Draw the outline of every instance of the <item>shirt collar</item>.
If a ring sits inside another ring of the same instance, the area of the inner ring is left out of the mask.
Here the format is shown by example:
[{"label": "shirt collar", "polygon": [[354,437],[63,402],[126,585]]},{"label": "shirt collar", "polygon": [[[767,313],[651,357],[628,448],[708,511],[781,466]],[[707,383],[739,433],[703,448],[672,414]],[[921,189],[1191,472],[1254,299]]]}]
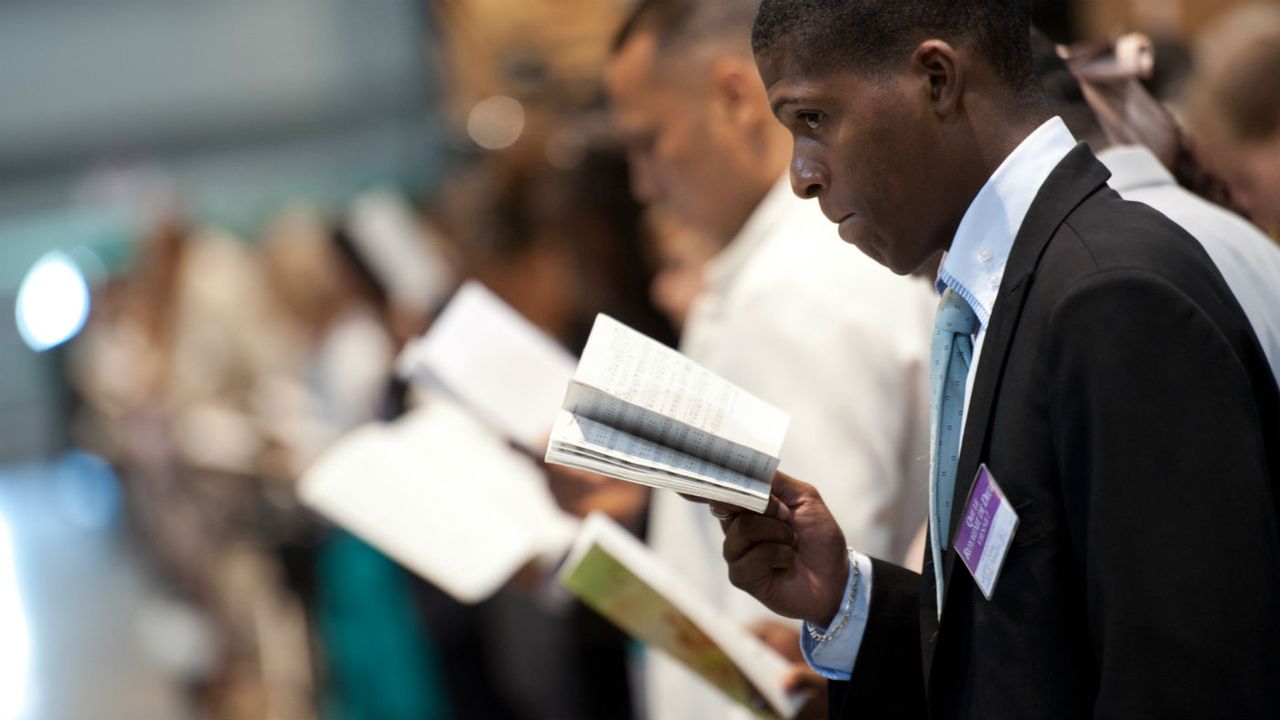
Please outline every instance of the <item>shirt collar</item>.
[{"label": "shirt collar", "polygon": [[757,249],[770,237],[773,226],[783,217],[790,200],[800,200],[793,195],[788,175],[784,174],[770,189],[751,214],[747,221],[730,242],[714,257],[709,261],[704,271],[704,277],[708,288],[722,293],[727,291]]},{"label": "shirt collar", "polygon": [[1098,158],[1112,174],[1108,184],[1120,194],[1146,187],[1175,185],[1176,181],[1174,177],[1162,164],[1157,156],[1144,146],[1134,145],[1109,147],[1098,154]]},{"label": "shirt collar", "polygon": [[1014,240],[1040,188],[1057,166],[1076,145],[1076,141],[1061,119],[1055,116],[1043,124],[1022,141],[1001,164],[976,195],[960,222],[950,248],[940,266],[936,287],[939,294],[949,287],[969,303],[983,326],[989,321]]}]

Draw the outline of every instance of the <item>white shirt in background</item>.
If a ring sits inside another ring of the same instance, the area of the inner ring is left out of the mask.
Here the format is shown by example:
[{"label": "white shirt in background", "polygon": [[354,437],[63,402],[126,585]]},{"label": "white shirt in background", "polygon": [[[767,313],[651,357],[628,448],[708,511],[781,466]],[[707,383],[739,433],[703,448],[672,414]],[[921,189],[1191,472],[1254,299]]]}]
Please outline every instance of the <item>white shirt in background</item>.
[{"label": "white shirt in background", "polygon": [[[708,265],[706,290],[693,305],[680,349],[696,361],[790,413],[792,419],[782,453],[781,470],[815,485],[831,507],[850,544],[876,556],[899,560],[926,515],[928,458],[928,380],[926,370],[936,298],[925,280],[897,276],[839,239],[835,226],[821,214],[818,203],[797,198],[785,177],[772,188],[735,239]],[[704,505],[691,503],[670,492],[654,491],[648,538],[655,551],[719,610],[745,626],[766,617],[785,622],[729,583],[722,553],[723,533]],[[682,667],[657,653],[646,653],[646,702],[653,720],[714,720],[750,717]]]}]

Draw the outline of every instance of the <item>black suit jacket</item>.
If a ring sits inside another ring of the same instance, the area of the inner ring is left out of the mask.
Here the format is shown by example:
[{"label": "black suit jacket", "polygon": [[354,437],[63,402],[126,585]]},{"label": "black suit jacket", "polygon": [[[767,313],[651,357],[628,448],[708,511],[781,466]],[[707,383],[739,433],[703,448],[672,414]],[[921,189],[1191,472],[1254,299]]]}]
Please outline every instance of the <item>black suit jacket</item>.
[{"label": "black suit jacket", "polygon": [[1017,236],[987,331],[968,410],[951,526],[959,529],[965,499],[980,463],[985,463],[1021,518],[991,600],[986,600],[952,549],[944,558],[944,611],[938,620],[931,566],[921,575],[875,561],[868,627],[849,683],[831,684],[832,715],[843,718],[1280,718],[1280,397],[1258,343],[1237,302],[1200,246],[1172,222],[1144,205],[1124,202],[1104,184],[1110,175],[1082,144],[1066,157],[1041,188]]}]

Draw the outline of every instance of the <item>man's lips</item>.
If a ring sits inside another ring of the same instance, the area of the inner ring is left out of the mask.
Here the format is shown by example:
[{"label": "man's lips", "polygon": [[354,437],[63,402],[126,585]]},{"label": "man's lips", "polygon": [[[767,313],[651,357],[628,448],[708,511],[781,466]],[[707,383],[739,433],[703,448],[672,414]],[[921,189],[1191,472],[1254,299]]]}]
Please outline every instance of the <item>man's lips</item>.
[{"label": "man's lips", "polygon": [[839,235],[847,242],[851,242],[851,233],[855,225],[860,219],[857,213],[849,213],[843,217],[837,222]]}]

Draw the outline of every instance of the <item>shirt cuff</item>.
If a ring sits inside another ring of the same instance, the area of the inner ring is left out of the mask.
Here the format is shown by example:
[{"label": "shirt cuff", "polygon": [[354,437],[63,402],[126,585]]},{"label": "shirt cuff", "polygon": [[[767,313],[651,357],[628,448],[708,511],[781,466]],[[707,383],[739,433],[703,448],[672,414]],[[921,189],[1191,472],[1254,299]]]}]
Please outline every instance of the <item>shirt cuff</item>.
[{"label": "shirt cuff", "polygon": [[[862,554],[851,552],[849,577],[839,607],[844,609],[855,587],[854,563],[858,570],[857,595],[854,599],[848,621],[831,636],[824,641],[815,640],[809,632],[811,628],[820,635],[826,633],[826,628],[813,627],[807,621],[801,631],[801,650],[806,661],[815,672],[830,680],[849,680],[864,635],[868,617],[872,587],[872,564],[870,559]],[[839,615],[830,622],[838,622]]]}]

